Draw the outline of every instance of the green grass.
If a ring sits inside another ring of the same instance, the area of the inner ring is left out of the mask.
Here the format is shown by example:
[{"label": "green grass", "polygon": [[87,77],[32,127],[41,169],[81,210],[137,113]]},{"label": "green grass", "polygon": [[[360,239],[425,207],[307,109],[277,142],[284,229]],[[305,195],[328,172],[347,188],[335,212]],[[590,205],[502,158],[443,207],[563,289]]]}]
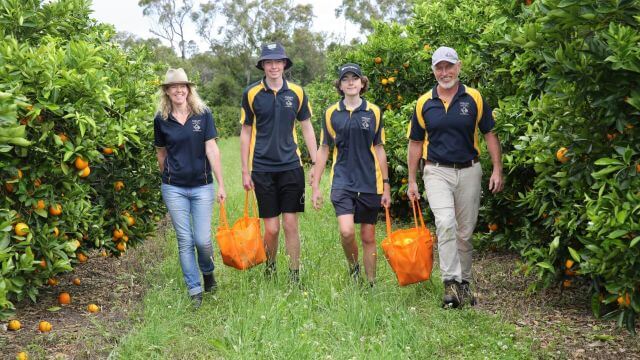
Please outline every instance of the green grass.
[{"label": "green grass", "polygon": [[[328,183],[326,175],[322,182],[325,190],[325,206],[320,212],[309,209],[300,218],[302,250],[302,272],[303,290],[289,287],[286,256],[281,241],[276,282],[263,278],[263,265],[243,272],[224,266],[218,253],[216,257],[216,274],[219,284],[218,293],[205,297],[203,306],[195,312],[190,305],[179,266],[174,234],[168,237],[166,246],[172,249],[169,257],[160,263],[149,280],[150,290],[144,300],[144,308],[140,322],[133,324],[131,333],[123,338],[112,354],[115,358],[130,359],[203,358],[248,359],[426,359],[434,358],[459,359],[532,358],[532,341],[516,331],[515,326],[500,322],[500,318],[472,309],[446,311],[439,308],[442,291],[436,270],[433,281],[401,288],[379,249],[378,282],[373,289],[352,284],[347,277],[347,265],[341,248],[333,209],[328,199]],[[227,202],[231,220],[240,215],[244,199],[240,178],[239,143],[237,138],[220,140],[228,198]],[[379,224],[377,235],[378,243],[385,237],[383,224]],[[215,208],[214,227],[218,224],[218,207]]]}]

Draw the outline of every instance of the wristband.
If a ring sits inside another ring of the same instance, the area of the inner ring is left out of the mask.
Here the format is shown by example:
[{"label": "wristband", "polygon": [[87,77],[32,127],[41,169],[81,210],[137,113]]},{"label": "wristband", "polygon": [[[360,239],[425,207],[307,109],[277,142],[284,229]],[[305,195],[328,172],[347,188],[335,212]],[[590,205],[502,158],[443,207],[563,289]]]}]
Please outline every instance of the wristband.
[{"label": "wristband", "polygon": [[389,180],[390,179],[387,178],[383,179],[383,183],[389,184]]}]

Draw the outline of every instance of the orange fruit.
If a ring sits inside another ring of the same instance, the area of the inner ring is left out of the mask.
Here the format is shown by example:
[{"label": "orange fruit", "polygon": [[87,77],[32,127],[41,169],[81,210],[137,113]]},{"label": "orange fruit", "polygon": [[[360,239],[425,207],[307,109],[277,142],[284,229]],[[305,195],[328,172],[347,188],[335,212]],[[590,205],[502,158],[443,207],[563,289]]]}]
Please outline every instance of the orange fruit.
[{"label": "orange fruit", "polygon": [[407,184],[408,181],[407,178],[402,178],[401,181],[402,184]]},{"label": "orange fruit", "polygon": [[88,161],[84,160],[79,156],[77,157],[76,158],[74,164],[77,170],[82,170],[89,166],[89,165]]},{"label": "orange fruit", "polygon": [[49,278],[47,282],[49,286],[54,286],[58,285],[59,281],[55,278]]},{"label": "orange fruit", "polygon": [[121,181],[117,181],[114,183],[114,187],[116,191],[119,191],[123,189],[124,187],[124,183]]},{"label": "orange fruit", "polygon": [[423,48],[425,52],[426,51],[429,51],[431,48],[429,44],[425,44]]},{"label": "orange fruit", "polygon": [[565,263],[565,267],[568,269],[572,268],[574,264],[574,261],[571,259],[567,259]]},{"label": "orange fruit", "polygon": [[404,98],[400,95],[397,95],[397,99],[398,101],[402,101],[403,99]]},{"label": "orange fruit", "polygon": [[13,183],[5,183],[5,188],[9,193],[13,193],[15,190]]},{"label": "orange fruit", "polygon": [[49,214],[53,216],[57,216],[61,214],[62,212],[62,206],[59,204],[54,204],[56,205],[51,205],[49,208]]},{"label": "orange fruit", "polygon": [[88,257],[84,254],[82,252],[78,252],[77,254],[77,258],[80,263],[83,263],[87,261],[88,259]]},{"label": "orange fruit", "polygon": [[29,228],[27,224],[20,222],[21,223],[17,223],[14,228],[15,234],[19,236],[26,236],[29,232]]},{"label": "orange fruit", "polygon": [[636,164],[636,173],[640,173],[640,163],[638,164]]},{"label": "orange fruit", "polygon": [[87,310],[91,313],[96,313],[100,311],[100,307],[97,305],[92,303],[87,306]]},{"label": "orange fruit", "polygon": [[101,252],[101,256],[103,257],[107,257],[107,253],[106,250],[103,249]]},{"label": "orange fruit", "polygon": [[129,241],[129,237],[127,235],[123,235],[122,239],[124,242],[128,242]]},{"label": "orange fruit", "polygon": [[617,136],[617,133],[608,133],[606,136],[609,141],[610,141],[614,140]]},{"label": "orange fruit", "polygon": [[19,168],[17,171],[17,178],[13,178],[16,179],[22,179],[23,175],[23,173]]},{"label": "orange fruit", "polygon": [[117,250],[121,252],[125,252],[126,250],[126,243],[124,242],[119,242],[116,247]]},{"label": "orange fruit", "polygon": [[119,239],[123,237],[124,233],[122,229],[114,229],[113,232],[113,238],[115,239]]},{"label": "orange fruit", "polygon": [[628,293],[627,292],[624,297],[622,296],[620,296],[617,298],[617,302],[619,306],[623,306],[626,307],[630,306],[631,300],[630,302],[630,297]]},{"label": "orange fruit", "polygon": [[561,147],[561,148],[557,150],[556,155],[557,160],[562,163],[565,163],[570,159],[564,155],[568,152],[568,149],[565,147]]},{"label": "orange fruit", "polygon": [[89,166],[86,166],[79,175],[81,178],[85,178],[88,177],[91,171]]},{"label": "orange fruit", "polygon": [[19,352],[16,356],[16,360],[28,360],[28,356],[26,352],[22,351],[24,352]]},{"label": "orange fruit", "polygon": [[131,216],[128,216],[127,219],[127,225],[129,226],[133,226],[135,223],[135,218]]},{"label": "orange fruit", "polygon": [[65,292],[61,292],[58,297],[58,303],[61,305],[69,305],[71,302],[71,298],[69,293]]},{"label": "orange fruit", "polygon": [[72,284],[73,284],[77,286],[81,285],[81,280],[77,277],[76,277],[72,279]]},{"label": "orange fruit", "polygon": [[40,179],[38,178],[37,177],[34,181],[34,185],[36,188],[40,187],[42,183]]},{"label": "orange fruit", "polygon": [[389,82],[386,78],[382,78],[384,79],[380,79],[382,80],[380,81],[382,85],[386,86]]},{"label": "orange fruit", "polygon": [[43,258],[42,258],[39,264],[39,265],[41,268],[45,268],[47,267],[47,263],[45,259]]},{"label": "orange fruit", "polygon": [[105,147],[104,149],[103,147],[102,153],[105,155],[109,155],[113,154],[113,149],[109,147]]},{"label": "orange fruit", "polygon": [[410,64],[409,62],[406,62],[402,65],[405,69],[409,68]]},{"label": "orange fruit", "polygon": [[499,228],[498,224],[494,223],[490,223],[488,226],[489,231],[494,232],[498,230]]},{"label": "orange fruit", "polygon": [[393,84],[395,81],[396,80],[395,77],[389,77],[387,80],[389,84]]},{"label": "orange fruit", "polygon": [[381,61],[383,61],[381,57],[378,57],[374,58],[374,60],[375,64],[379,64],[383,62]]},{"label": "orange fruit", "polygon": [[57,237],[59,236],[59,232],[60,233],[58,228],[56,227],[54,227],[53,230],[54,236]]},{"label": "orange fruit", "polygon": [[45,321],[40,321],[38,328],[40,332],[48,332],[52,330],[52,326],[49,322]]},{"label": "orange fruit", "polygon": [[36,205],[34,207],[35,209],[40,210],[44,209],[46,206],[45,201],[41,199],[42,200],[38,200]]},{"label": "orange fruit", "polygon": [[59,133],[58,136],[63,143],[69,140],[68,136],[64,133]]},{"label": "orange fruit", "polygon": [[13,319],[15,320],[10,320],[8,324],[7,329],[11,331],[16,331],[21,329],[21,325],[20,321]]},{"label": "orange fruit", "polygon": [[571,286],[572,282],[571,280],[564,280],[562,284],[563,287],[565,288],[569,288]]}]

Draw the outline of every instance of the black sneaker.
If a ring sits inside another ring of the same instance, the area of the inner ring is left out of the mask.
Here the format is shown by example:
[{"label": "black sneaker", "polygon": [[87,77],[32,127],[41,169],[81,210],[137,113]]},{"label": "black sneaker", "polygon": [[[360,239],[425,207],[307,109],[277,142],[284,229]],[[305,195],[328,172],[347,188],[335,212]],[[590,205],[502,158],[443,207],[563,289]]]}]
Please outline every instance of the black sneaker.
[{"label": "black sneaker", "polygon": [[195,309],[199,309],[202,304],[202,292],[200,293],[189,296],[191,297],[192,304]]},{"label": "black sneaker", "polygon": [[460,307],[461,303],[461,299],[459,291],[459,283],[454,280],[449,280],[444,282],[444,292],[442,308],[456,308]]},{"label": "black sneaker", "polygon": [[204,291],[207,292],[215,292],[217,288],[217,283],[213,273],[209,274],[205,274],[203,275],[204,283]]},{"label": "black sneaker", "polygon": [[299,270],[297,269],[290,269],[290,282],[295,285],[300,285],[300,279]]},{"label": "black sneaker", "polygon": [[470,283],[468,281],[464,281],[457,286],[459,286],[459,290],[460,300],[461,304],[464,305],[468,303],[470,306],[474,306],[478,303],[470,287]]},{"label": "black sneaker", "polygon": [[350,267],[349,272],[350,277],[354,280],[352,281],[359,282],[360,280],[360,268],[359,263],[356,263],[356,264]]},{"label": "black sneaker", "polygon": [[270,279],[270,280],[274,278],[276,274],[276,263],[274,262],[267,262],[265,267],[264,274],[266,278]]}]

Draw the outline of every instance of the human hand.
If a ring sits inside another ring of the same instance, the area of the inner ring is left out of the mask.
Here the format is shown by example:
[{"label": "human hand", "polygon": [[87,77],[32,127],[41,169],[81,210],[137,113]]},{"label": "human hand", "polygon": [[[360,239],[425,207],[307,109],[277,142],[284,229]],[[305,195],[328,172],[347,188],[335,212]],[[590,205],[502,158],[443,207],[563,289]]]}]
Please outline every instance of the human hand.
[{"label": "human hand", "polygon": [[408,184],[407,191],[407,195],[408,197],[412,202],[420,199],[420,195],[419,190],[417,184],[418,183],[414,181],[410,181]]},{"label": "human hand", "polygon": [[315,187],[312,187],[312,202],[314,209],[318,210],[322,207],[323,203],[323,200],[322,195],[317,186],[313,186]]},{"label": "human hand", "polygon": [[246,191],[249,191],[254,189],[254,184],[251,178],[251,177],[250,173],[246,172],[243,172],[242,174],[242,178],[243,186]]},{"label": "human hand", "polygon": [[385,207],[383,208],[388,208],[390,205],[390,190],[388,188],[384,190],[384,191],[381,198],[381,206]]},{"label": "human hand", "polygon": [[223,185],[218,188],[217,195],[217,201],[219,202],[223,202],[226,198],[226,193]]},{"label": "human hand", "polygon": [[502,173],[500,169],[495,169],[494,167],[494,169],[491,176],[489,180],[489,190],[494,194],[502,191],[504,187],[504,181]]}]

